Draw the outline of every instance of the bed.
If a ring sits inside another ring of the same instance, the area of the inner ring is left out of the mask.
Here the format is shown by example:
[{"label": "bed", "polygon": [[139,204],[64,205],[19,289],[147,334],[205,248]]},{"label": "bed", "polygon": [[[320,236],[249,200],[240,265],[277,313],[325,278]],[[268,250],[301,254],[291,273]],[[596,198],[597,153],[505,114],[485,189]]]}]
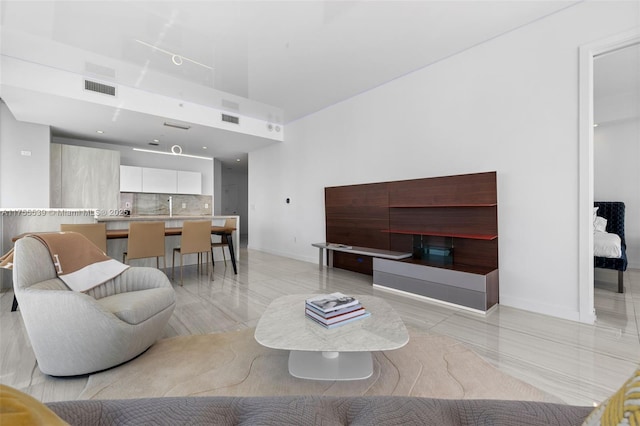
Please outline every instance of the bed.
[{"label": "bed", "polygon": [[625,225],[625,204],[622,202],[608,202],[598,201],[594,203],[594,267],[597,268],[609,269],[618,271],[618,293],[624,293],[623,278],[623,273],[627,268],[627,261],[625,235],[624,231]]}]

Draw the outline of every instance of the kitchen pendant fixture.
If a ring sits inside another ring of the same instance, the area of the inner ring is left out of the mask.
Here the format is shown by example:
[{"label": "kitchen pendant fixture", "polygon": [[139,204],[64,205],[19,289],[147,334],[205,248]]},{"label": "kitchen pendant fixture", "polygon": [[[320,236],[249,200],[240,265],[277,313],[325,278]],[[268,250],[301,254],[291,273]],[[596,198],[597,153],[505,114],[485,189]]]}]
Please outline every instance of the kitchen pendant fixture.
[{"label": "kitchen pendant fixture", "polygon": [[152,153],[166,155],[185,157],[192,158],[202,159],[212,161],[213,159],[212,157],[208,157],[195,155],[186,154],[182,153],[182,148],[178,145],[174,145],[171,147],[171,151],[167,152],[168,151],[160,151],[147,149],[137,148],[132,148],[134,151]]},{"label": "kitchen pendant fixture", "polygon": [[211,70],[213,70],[213,68],[209,66],[189,58],[179,54],[171,52],[148,43],[137,39],[133,39],[137,42],[152,49],[154,51],[158,51],[168,55],[171,59],[172,63],[176,65],[176,66],[180,66],[186,61],[190,62],[201,67]]}]

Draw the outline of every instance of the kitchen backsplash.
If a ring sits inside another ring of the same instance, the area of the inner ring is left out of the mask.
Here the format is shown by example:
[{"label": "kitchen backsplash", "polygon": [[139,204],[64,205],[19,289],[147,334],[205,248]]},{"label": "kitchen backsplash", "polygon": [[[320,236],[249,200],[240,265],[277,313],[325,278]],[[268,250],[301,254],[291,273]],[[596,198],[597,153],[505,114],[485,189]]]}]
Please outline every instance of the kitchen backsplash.
[{"label": "kitchen backsplash", "polygon": [[120,210],[130,210],[132,216],[157,215],[169,215],[169,197],[172,197],[172,208],[174,216],[178,215],[195,216],[212,215],[212,195],[166,194],[142,193],[136,193],[120,192]]}]

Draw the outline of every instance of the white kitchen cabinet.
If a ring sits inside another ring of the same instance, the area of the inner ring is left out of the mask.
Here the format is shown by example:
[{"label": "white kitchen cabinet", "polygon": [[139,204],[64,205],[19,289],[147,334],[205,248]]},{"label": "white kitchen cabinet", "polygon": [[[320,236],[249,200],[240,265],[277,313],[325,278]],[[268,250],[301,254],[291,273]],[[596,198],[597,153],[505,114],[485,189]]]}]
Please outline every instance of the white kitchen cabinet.
[{"label": "white kitchen cabinet", "polygon": [[202,182],[201,173],[197,172],[181,171],[177,171],[177,194],[192,194],[201,195],[202,191]]},{"label": "white kitchen cabinet", "polygon": [[134,166],[128,166],[120,165],[120,192],[142,192],[142,168]]},{"label": "white kitchen cabinet", "polygon": [[149,168],[142,168],[142,192],[153,193],[167,193],[172,194],[177,193],[177,171],[173,170]]}]

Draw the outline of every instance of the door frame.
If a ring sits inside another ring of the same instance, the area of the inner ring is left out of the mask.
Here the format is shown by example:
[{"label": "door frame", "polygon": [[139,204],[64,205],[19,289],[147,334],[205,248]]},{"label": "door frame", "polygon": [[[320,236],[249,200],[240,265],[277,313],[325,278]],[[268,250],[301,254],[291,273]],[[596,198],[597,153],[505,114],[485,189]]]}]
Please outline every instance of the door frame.
[{"label": "door frame", "polygon": [[636,29],[581,46],[579,50],[579,183],[578,210],[578,240],[579,318],[581,322],[592,324],[596,321],[594,298],[593,224],[592,211],[594,200],[594,147],[593,143],[594,109],[594,83],[593,79],[594,59],[599,55],[626,47],[640,42],[640,29]]}]

